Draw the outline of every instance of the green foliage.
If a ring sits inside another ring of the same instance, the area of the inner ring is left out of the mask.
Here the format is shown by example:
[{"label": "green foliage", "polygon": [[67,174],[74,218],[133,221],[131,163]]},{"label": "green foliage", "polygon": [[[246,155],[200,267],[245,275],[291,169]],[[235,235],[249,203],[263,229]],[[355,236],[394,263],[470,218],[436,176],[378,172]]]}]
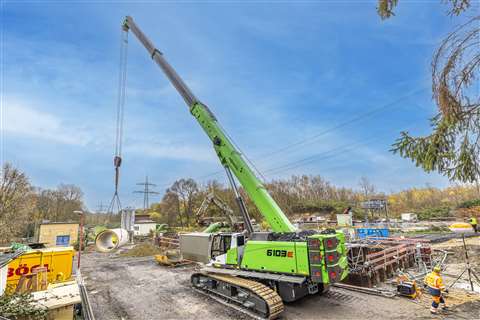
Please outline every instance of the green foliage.
[{"label": "green foliage", "polygon": [[33,199],[34,194],[33,189],[26,174],[14,167],[9,163],[5,163],[0,169],[0,243],[8,243],[14,240],[18,240],[25,235],[29,222],[31,222],[31,215],[35,205]]},{"label": "green foliage", "polygon": [[384,20],[390,18],[390,17],[395,15],[393,11],[393,9],[397,6],[398,2],[398,0],[378,0],[377,12],[383,21]]},{"label": "green foliage", "polygon": [[480,198],[478,199],[477,199],[466,201],[463,202],[458,205],[457,208],[470,208],[480,206]]},{"label": "green foliage", "polygon": [[402,132],[400,137],[393,145],[392,151],[399,154],[403,157],[411,159],[417,166],[428,172],[436,171],[445,175],[453,181],[470,182],[474,182],[480,179],[480,161],[478,154],[479,146],[478,142],[473,143],[468,139],[463,136],[463,124],[457,121],[453,121],[444,118],[439,115],[432,119],[432,124],[433,132],[429,136],[423,137],[412,137],[406,132]]},{"label": "green foliage", "polygon": [[450,229],[446,226],[433,226],[429,229],[433,232],[450,232]]},{"label": "green foliage", "polygon": [[[377,11],[378,14],[381,18],[383,20],[387,19],[395,15],[394,10],[398,4],[398,0],[378,0]],[[457,16],[465,11],[470,8],[470,4],[471,0],[443,0],[444,3],[449,3],[450,9],[448,12],[449,15],[453,16]]]},{"label": "green foliage", "polygon": [[[301,214],[314,214],[318,213],[326,215],[343,213],[346,208],[352,207],[354,219],[363,219],[365,212],[358,204],[367,197],[387,198],[390,217],[399,217],[402,212],[418,212],[421,219],[426,219],[451,215],[458,203],[479,197],[478,191],[474,186],[464,185],[451,186],[444,189],[435,188],[428,186],[421,188],[411,188],[400,192],[387,195],[375,193],[373,185],[365,183],[361,184],[359,190],[338,187],[333,185],[319,176],[293,176],[287,179],[271,181],[266,185],[268,190],[278,204],[291,219],[295,216]],[[193,222],[187,226],[183,207],[178,205],[184,203],[178,195],[170,192],[166,194],[160,203],[152,205],[169,221],[169,227],[180,232],[195,231],[203,229]],[[207,186],[200,185],[197,191],[191,194],[192,204],[191,209],[193,213],[197,211],[206,195],[213,189],[216,195],[219,195],[239,217],[238,208],[231,190],[212,180]],[[269,229],[263,218],[247,195],[240,189],[251,217],[257,221],[265,229]],[[214,206],[210,206],[207,215],[217,217],[223,214],[215,211]]]},{"label": "green foliage", "polygon": [[447,217],[452,215],[452,210],[448,207],[435,207],[433,208],[426,208],[419,211],[417,212],[419,220],[427,220],[432,218]]},{"label": "green foliage", "polygon": [[[412,160],[416,166],[420,167],[427,172],[435,171],[446,176],[452,181],[473,182],[480,180],[480,98],[478,88],[480,54],[478,40],[480,36],[479,16],[473,16],[470,20],[454,30],[444,39],[434,54],[432,64],[432,89],[433,97],[438,109],[438,114],[431,120],[432,134],[422,137],[413,137],[407,132],[402,132],[400,137],[393,145],[392,151]],[[394,15],[393,10],[398,5],[398,0],[379,0],[377,11],[382,19],[386,19]],[[449,16],[457,16],[470,8],[470,0],[449,0],[444,2],[450,6]]]},{"label": "green foliage", "polygon": [[150,212],[149,215],[152,220],[158,223],[163,222],[163,217],[161,213],[153,211],[155,212]]},{"label": "green foliage", "polygon": [[327,214],[332,214],[330,213],[339,214],[341,213],[350,205],[346,202],[331,200],[320,200],[318,201],[311,201],[304,203],[299,204],[292,207],[292,210],[297,213],[315,213],[315,212]]},{"label": "green foliage", "polygon": [[107,228],[105,229],[110,229],[119,228],[121,224],[120,221],[108,221],[105,226]]},{"label": "green foliage", "polygon": [[9,319],[28,319],[35,320],[46,319],[47,310],[34,305],[32,295],[27,293],[28,294],[18,294],[6,295],[0,296],[0,315]]},{"label": "green foliage", "polygon": [[78,187],[71,185],[61,184],[54,190],[36,188],[31,185],[26,174],[9,163],[5,163],[0,169],[0,243],[7,243],[33,235],[34,231],[34,226],[43,220],[58,221],[74,221],[78,220],[78,216],[74,211],[83,209],[82,192]]},{"label": "green foliage", "polygon": [[101,226],[95,226],[93,230],[93,239],[95,239],[97,235],[101,232],[108,229],[107,228],[106,226],[99,225]]}]

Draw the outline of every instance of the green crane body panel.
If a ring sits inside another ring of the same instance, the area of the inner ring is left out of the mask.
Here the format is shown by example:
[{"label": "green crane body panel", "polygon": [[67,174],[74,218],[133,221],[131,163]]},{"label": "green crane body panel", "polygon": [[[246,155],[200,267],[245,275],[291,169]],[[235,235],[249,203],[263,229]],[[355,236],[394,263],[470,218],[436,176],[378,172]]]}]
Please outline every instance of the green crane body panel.
[{"label": "green crane body panel", "polygon": [[233,145],[218,123],[215,117],[207,107],[201,103],[197,102],[190,107],[191,112],[213,143],[216,152],[222,164],[228,167],[235,175],[249,196],[268,223],[274,232],[293,232],[297,230],[291,223],[260,181],[254,174],[240,154]]},{"label": "green crane body panel", "polygon": [[229,249],[227,252],[226,263],[229,265],[238,265],[238,247],[234,247],[236,248]]},{"label": "green crane body panel", "polygon": [[296,244],[306,246],[306,242],[273,241],[262,241],[248,240],[245,246],[243,257],[241,264],[241,268],[244,269],[273,272],[289,274],[299,274],[299,271],[297,267],[297,260],[307,267],[307,270],[303,269],[303,275],[308,275],[308,255],[305,254],[298,256],[296,250]]},{"label": "green crane body panel", "polygon": [[310,273],[307,242],[295,242],[296,264],[297,262],[297,274],[303,275],[307,275],[307,277]]},{"label": "green crane body panel", "polygon": [[[265,241],[249,240],[245,245],[240,267],[242,269],[286,274],[293,275],[309,276],[315,282],[327,284],[343,280],[348,274],[348,268],[345,245],[345,239],[342,232],[337,232],[334,234],[318,234],[308,237],[307,241]],[[234,256],[237,260],[237,248],[228,251],[227,256],[227,264],[235,264]]]}]

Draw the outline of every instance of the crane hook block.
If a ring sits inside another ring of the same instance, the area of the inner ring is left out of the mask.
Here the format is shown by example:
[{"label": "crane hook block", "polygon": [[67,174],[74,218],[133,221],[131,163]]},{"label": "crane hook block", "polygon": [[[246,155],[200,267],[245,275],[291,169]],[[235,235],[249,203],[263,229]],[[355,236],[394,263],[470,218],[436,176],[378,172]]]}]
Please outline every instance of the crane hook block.
[{"label": "crane hook block", "polygon": [[114,166],[117,168],[121,166],[122,158],[119,156],[115,156],[114,159]]}]

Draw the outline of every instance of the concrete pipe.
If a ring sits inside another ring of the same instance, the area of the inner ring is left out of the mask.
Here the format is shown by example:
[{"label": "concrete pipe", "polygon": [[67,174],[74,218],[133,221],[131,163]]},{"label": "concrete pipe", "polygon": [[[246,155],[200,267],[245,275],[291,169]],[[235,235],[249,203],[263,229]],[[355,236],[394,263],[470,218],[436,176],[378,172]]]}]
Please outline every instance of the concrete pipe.
[{"label": "concrete pipe", "polygon": [[101,232],[97,235],[95,241],[96,249],[101,252],[110,252],[128,243],[129,237],[127,230],[118,228],[119,229],[108,229]]}]

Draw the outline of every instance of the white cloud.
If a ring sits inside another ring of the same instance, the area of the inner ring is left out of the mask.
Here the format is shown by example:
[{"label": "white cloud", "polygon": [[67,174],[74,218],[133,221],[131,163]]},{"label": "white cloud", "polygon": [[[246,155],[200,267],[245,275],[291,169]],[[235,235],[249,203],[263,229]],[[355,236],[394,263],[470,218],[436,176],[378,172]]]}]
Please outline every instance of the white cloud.
[{"label": "white cloud", "polygon": [[70,145],[84,146],[93,140],[91,135],[79,128],[67,125],[62,119],[51,113],[39,110],[32,107],[25,103],[16,101],[12,103],[6,103],[4,113],[5,118],[3,130],[8,134],[16,135]]},{"label": "white cloud", "polygon": [[149,157],[165,159],[173,159],[204,162],[214,162],[218,161],[216,158],[213,150],[201,147],[183,144],[181,145],[174,145],[166,143],[160,144],[137,144],[127,146],[123,149],[125,154],[131,153],[138,154]]},{"label": "white cloud", "polygon": [[[89,125],[89,130],[83,125],[73,125],[68,121],[52,113],[44,111],[31,107],[30,103],[15,101],[16,102],[6,104],[4,112],[5,118],[3,131],[7,134],[42,140],[49,143],[58,143],[69,145],[82,147],[87,146],[111,146],[105,138],[103,127],[93,124]],[[145,157],[169,159],[177,159],[193,161],[213,162],[217,161],[213,150],[200,146],[184,144],[178,144],[172,141],[162,140],[161,142],[149,143],[138,142],[142,138],[135,137],[135,143],[124,146],[124,153],[129,153],[141,155]]]}]

